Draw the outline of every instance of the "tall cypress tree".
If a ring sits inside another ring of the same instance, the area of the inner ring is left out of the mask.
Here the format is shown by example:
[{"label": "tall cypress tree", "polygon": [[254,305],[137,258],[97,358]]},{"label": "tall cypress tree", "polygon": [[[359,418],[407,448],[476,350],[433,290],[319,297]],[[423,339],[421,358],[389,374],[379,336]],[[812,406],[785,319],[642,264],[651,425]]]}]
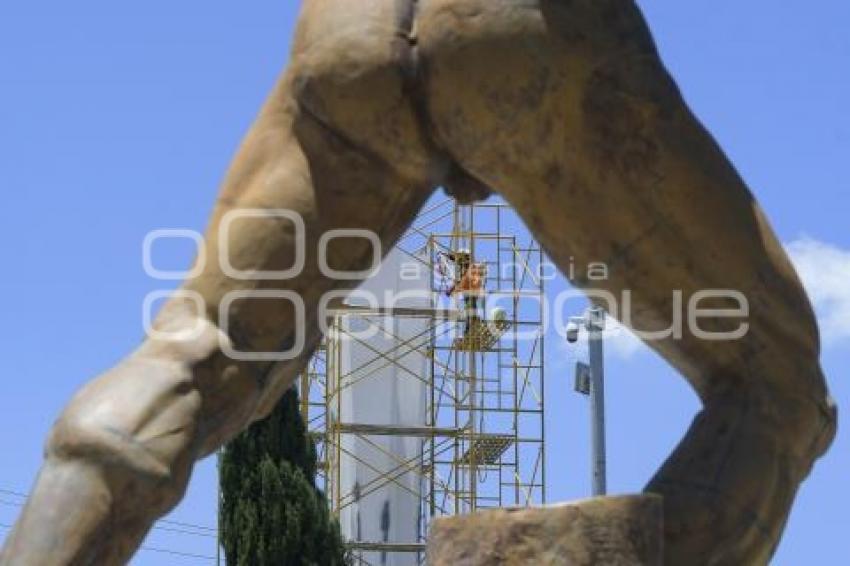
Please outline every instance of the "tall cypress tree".
[{"label": "tall cypress tree", "polygon": [[340,566],[346,563],[345,552],[337,523],[330,514],[325,497],[315,486],[316,460],[315,446],[306,433],[306,428],[300,413],[297,392],[294,388],[285,394],[273,413],[266,419],[256,423],[226,446],[221,462],[220,477],[222,496],[220,518],[221,540],[228,566]]}]

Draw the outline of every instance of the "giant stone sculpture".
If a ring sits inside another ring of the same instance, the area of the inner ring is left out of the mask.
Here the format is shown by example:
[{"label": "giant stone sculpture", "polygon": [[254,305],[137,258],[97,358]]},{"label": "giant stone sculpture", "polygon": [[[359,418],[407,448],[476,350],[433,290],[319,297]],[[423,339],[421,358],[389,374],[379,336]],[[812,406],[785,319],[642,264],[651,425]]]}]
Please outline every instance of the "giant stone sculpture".
[{"label": "giant stone sculpture", "polygon": [[[819,337],[810,305],[792,268],[758,204],[717,144],[691,113],[661,61],[643,17],[632,0],[304,0],[290,63],[248,134],[222,187],[205,244],[211,259],[227,244],[230,261],[240,270],[285,270],[295,261],[295,225],[282,218],[234,223],[225,243],[217,230],[228,212],[237,209],[291,209],[305,220],[307,257],[301,275],[286,281],[243,279],[225,273],[219,261],[208,261],[201,276],[186,282],[183,289],[203,298],[203,307],[183,296],[168,302],[155,323],[160,331],[199,329],[192,341],[150,336],[134,353],[79,392],[58,420],[47,443],[46,460],[29,501],[0,556],[2,566],[116,564],[127,562],[154,522],[181,499],[195,461],[209,454],[269,409],[292,382],[318,340],[318,304],[324,292],[357,284],[323,277],[315,258],[318,240],[328,229],[373,229],[388,249],[437,186],[467,202],[497,190],[518,210],[555,263],[605,261],[612,267],[610,280],[583,284],[615,293],[631,289],[636,328],[663,328],[670,325],[672,290],[735,289],[747,295],[752,308],[749,334],[737,341],[707,341],[691,334],[650,344],[690,381],[705,405],[686,436],[646,489],[663,497],[667,564],[766,564],[777,545],[797,489],[834,437],[837,418],[819,364]],[[219,304],[233,290],[298,293],[306,305],[306,329],[297,327],[298,314],[288,301],[242,301],[232,304],[226,335],[221,328]],[[352,238],[334,240],[330,261],[338,269],[358,270],[369,264],[369,243]],[[274,351],[296,342],[306,335],[304,354],[289,362],[239,361],[225,354],[223,344],[244,352]]]}]

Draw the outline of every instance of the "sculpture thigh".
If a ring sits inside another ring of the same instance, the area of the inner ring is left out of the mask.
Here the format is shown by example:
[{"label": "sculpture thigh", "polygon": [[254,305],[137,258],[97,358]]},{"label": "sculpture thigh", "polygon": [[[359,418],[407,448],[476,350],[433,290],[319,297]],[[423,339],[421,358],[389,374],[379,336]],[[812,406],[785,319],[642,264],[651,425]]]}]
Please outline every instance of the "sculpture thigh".
[{"label": "sculpture thigh", "polygon": [[[750,192],[720,149],[686,105],[660,60],[652,39],[635,4],[622,0],[425,0],[417,20],[425,89],[436,140],[469,172],[487,185],[498,188],[523,216],[551,258],[564,269],[604,261],[611,277],[594,283],[579,272],[578,283],[588,290],[609,292],[637,330],[670,329],[676,309],[687,308],[689,300],[702,290],[730,290],[742,293],[749,302],[749,330],[745,337],[734,340],[706,340],[689,325],[685,314],[683,335],[648,342],[690,381],[705,405],[682,443],[646,489],[665,496],[666,564],[764,564],[773,555],[799,484],[809,473],[813,461],[827,449],[835,430],[834,410],[819,365],[818,328],[794,270]],[[742,321],[732,319],[705,321],[703,327],[712,332],[734,332]],[[727,310],[739,306],[736,300],[704,300],[698,307]],[[675,291],[682,291],[684,307],[674,307]]]},{"label": "sculpture thigh", "polygon": [[[377,233],[385,249],[391,247],[433,190],[434,182],[428,178],[429,156],[421,151],[410,110],[400,97],[396,70],[374,66],[369,77],[354,78],[353,86],[372,90],[371,101],[382,112],[372,117],[393,132],[395,146],[410,158],[396,165],[295,101],[296,94],[309,89],[314,101],[324,93],[329,60],[304,46],[251,129],[225,181],[206,239],[206,266],[199,276],[185,283],[181,294],[166,304],[155,322],[155,333],[131,356],[81,391],[56,423],[47,447],[46,461],[27,506],[0,556],[2,566],[116,565],[127,562],[155,520],[173,507],[183,495],[194,461],[214,450],[273,407],[305,363],[319,337],[318,310],[322,296],[328,291],[353,287],[358,281],[338,280],[321,274],[317,253],[320,237],[331,230],[356,229]],[[350,272],[369,268],[374,250],[367,238],[347,236],[328,243],[328,267]],[[302,354],[289,362],[240,361],[223,353],[222,347],[250,354],[279,352],[298,342],[297,332],[306,338]],[[305,254],[303,271],[285,279],[268,279],[248,273],[286,270],[295,265],[299,246]],[[297,312],[281,290],[304,300],[307,328],[297,326]],[[306,226],[303,240],[283,211],[298,213]],[[382,53],[389,50],[391,39],[377,34],[372,38]],[[230,301],[228,326],[221,325],[220,306]],[[223,237],[227,238],[228,262],[219,261]],[[227,214],[239,210],[249,215],[234,219]],[[357,116],[369,120],[365,103]],[[225,222],[231,226],[226,234],[219,231]],[[331,59],[339,54],[323,49]]]}]

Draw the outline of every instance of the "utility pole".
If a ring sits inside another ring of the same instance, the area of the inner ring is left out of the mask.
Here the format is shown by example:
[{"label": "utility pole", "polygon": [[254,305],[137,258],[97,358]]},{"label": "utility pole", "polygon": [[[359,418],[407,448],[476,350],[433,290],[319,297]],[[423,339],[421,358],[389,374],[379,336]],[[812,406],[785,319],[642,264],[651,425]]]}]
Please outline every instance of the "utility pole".
[{"label": "utility pole", "polygon": [[589,365],[579,362],[576,368],[576,391],[590,397],[591,430],[592,496],[604,496],[607,492],[607,474],[604,385],[604,335],[606,320],[606,312],[598,307],[593,307],[582,317],[571,318],[567,331],[567,339],[571,344],[578,341],[579,333],[582,328],[588,333],[589,353]]}]

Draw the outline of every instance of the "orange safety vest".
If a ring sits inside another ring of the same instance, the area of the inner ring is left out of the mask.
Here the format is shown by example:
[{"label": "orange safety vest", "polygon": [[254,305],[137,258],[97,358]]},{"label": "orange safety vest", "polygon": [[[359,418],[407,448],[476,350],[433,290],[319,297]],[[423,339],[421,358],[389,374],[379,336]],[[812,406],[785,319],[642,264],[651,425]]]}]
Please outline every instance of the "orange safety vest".
[{"label": "orange safety vest", "polygon": [[484,277],[485,273],[484,266],[480,264],[473,264],[464,274],[461,279],[450,291],[451,295],[463,293],[480,294],[484,286]]}]

